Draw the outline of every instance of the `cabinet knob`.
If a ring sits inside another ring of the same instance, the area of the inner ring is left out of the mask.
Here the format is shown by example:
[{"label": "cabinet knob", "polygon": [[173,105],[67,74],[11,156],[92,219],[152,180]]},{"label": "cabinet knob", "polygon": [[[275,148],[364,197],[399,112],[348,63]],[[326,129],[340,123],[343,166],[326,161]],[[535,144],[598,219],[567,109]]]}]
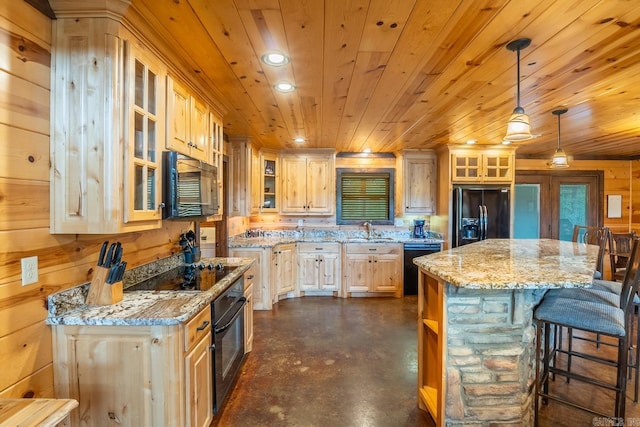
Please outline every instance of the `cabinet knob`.
[{"label": "cabinet knob", "polygon": [[164,206],[166,206],[164,202],[162,202],[158,205],[158,209],[162,209],[166,207]]}]

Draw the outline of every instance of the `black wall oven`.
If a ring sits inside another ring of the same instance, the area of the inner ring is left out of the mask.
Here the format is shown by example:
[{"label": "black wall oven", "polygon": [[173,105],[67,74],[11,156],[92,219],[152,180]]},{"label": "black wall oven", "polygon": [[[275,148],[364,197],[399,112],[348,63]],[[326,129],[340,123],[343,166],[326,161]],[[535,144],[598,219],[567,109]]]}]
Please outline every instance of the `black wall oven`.
[{"label": "black wall oven", "polygon": [[245,353],[244,348],[244,306],[246,302],[244,295],[244,283],[242,275],[224,293],[214,300],[211,306],[212,314],[212,345],[214,396],[213,408],[214,414],[218,413],[233,384],[243,362]]}]

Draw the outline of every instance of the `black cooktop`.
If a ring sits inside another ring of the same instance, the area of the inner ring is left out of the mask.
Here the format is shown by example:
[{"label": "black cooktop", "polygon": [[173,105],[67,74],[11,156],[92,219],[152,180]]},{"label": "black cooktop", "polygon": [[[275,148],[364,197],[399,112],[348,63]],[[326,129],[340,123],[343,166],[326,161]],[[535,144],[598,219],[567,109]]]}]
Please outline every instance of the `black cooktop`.
[{"label": "black cooktop", "polygon": [[145,290],[164,291],[168,290],[183,291],[205,291],[211,288],[218,282],[237,268],[236,266],[224,266],[220,264],[210,264],[200,263],[175,268],[134,285],[125,289],[125,291],[140,291]]}]

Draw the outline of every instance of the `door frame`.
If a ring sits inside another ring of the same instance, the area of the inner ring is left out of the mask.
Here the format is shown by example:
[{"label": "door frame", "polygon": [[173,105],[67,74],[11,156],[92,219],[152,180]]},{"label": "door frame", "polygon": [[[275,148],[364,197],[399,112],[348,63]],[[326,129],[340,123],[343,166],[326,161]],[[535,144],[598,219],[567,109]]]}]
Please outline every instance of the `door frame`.
[{"label": "door frame", "polygon": [[542,200],[555,200],[559,197],[558,190],[560,184],[593,184],[589,194],[589,199],[595,199],[596,203],[589,203],[587,211],[588,225],[593,226],[602,226],[604,218],[604,172],[595,170],[561,171],[555,170],[526,170],[516,171],[515,184],[540,184],[540,238],[548,238],[557,239],[559,235],[559,226],[558,222],[559,208],[557,203],[543,205]]}]

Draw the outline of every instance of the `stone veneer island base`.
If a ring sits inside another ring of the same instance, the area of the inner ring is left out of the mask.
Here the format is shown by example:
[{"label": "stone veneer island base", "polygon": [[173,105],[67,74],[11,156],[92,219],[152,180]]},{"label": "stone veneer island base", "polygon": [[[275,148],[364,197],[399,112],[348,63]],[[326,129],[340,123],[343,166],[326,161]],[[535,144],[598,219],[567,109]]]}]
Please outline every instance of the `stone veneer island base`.
[{"label": "stone veneer island base", "polygon": [[598,250],[597,246],[552,240],[492,239],[413,259],[420,269],[418,300],[418,403],[420,408],[428,411],[438,426],[460,426],[533,425],[533,386],[535,375],[535,328],[533,324],[533,310],[548,288],[577,288],[591,286]]}]

